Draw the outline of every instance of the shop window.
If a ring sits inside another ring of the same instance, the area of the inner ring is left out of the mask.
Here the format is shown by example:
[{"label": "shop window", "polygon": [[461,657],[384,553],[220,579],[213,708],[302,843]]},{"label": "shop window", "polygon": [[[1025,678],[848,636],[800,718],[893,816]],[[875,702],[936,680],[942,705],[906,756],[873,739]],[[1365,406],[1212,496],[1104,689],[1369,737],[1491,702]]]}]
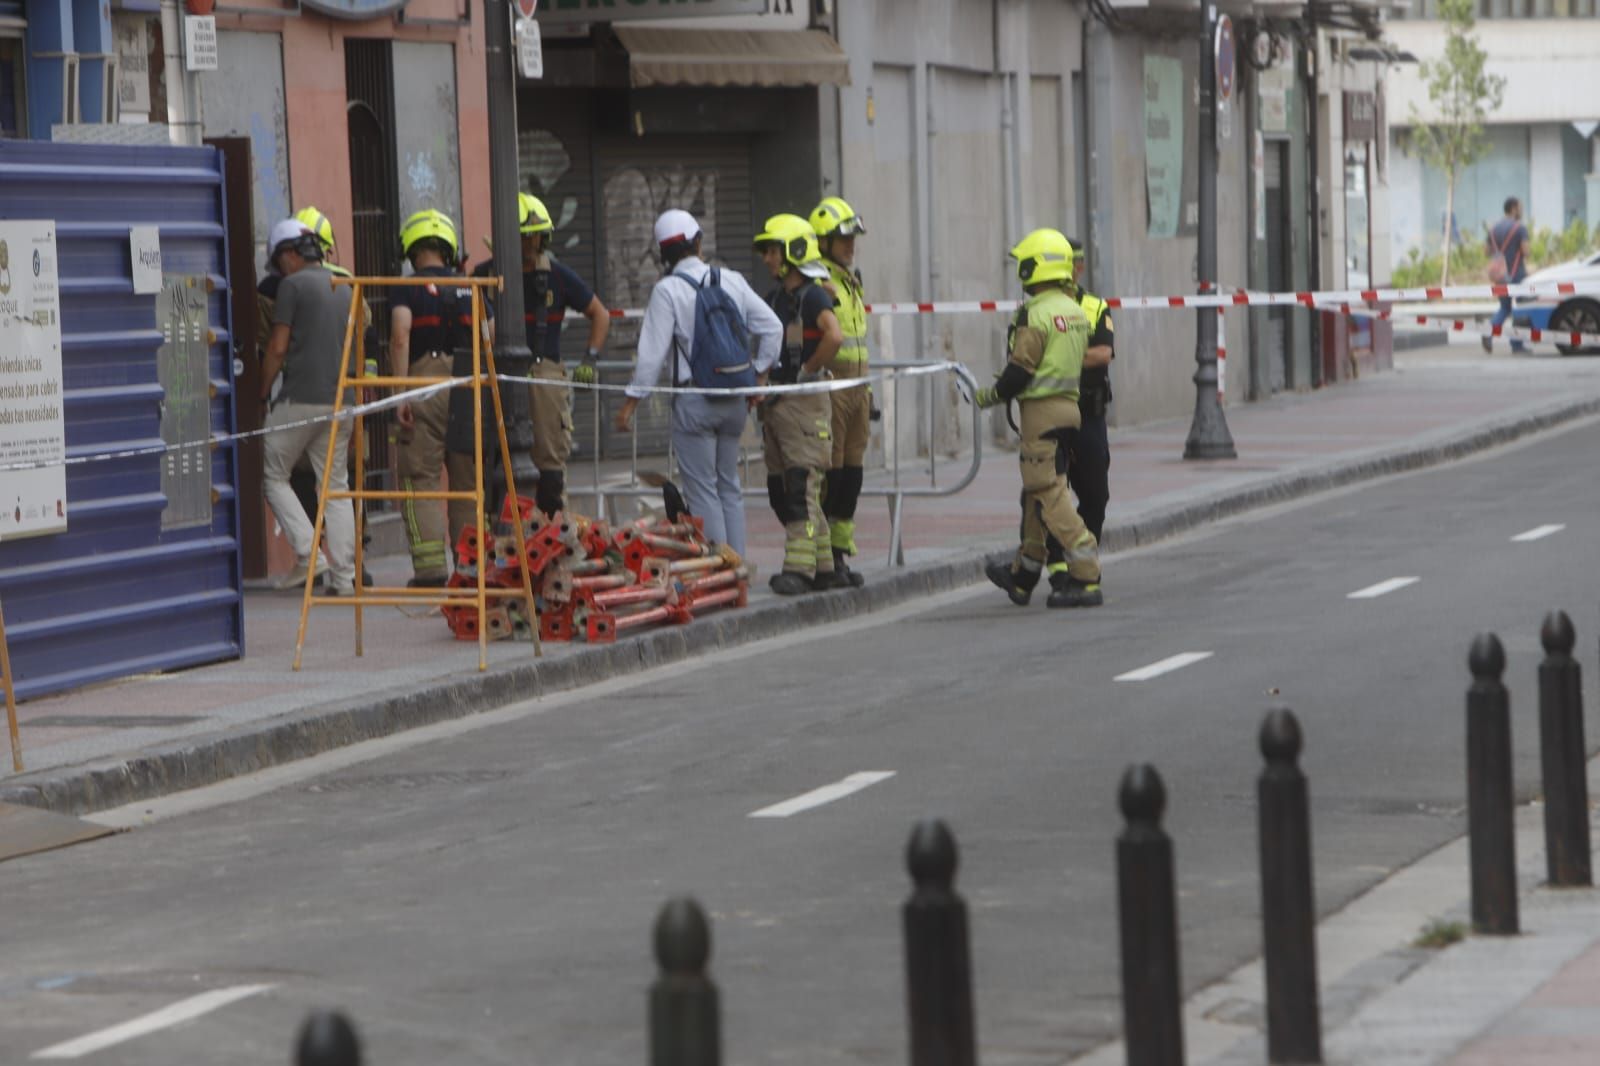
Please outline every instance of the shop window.
[{"label": "shop window", "polygon": [[23,43],[21,37],[0,37],[0,138],[21,138],[27,135],[26,122],[25,67]]}]

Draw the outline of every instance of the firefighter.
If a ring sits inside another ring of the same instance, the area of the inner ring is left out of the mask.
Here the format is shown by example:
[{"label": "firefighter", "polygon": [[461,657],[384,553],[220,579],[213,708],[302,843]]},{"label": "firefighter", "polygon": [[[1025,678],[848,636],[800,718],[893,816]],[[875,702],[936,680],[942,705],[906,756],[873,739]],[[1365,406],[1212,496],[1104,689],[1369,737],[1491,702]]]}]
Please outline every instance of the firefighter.
[{"label": "firefighter", "polygon": [[[610,328],[610,313],[588,284],[576,273],[547,251],[555,226],[543,202],[525,192],[518,196],[527,344],[533,356],[531,377],[557,384],[530,386],[530,405],[534,439],[531,457],[540,474],[534,501],[549,516],[566,509],[565,468],[572,449],[572,391],[565,385],[569,378],[561,362],[560,343],[563,320],[568,309],[581,313],[589,322],[587,350],[581,363],[573,369],[571,380],[583,386],[597,383],[596,365]],[[477,276],[493,276],[496,272],[492,258],[474,270]]]},{"label": "firefighter", "polygon": [[[425,209],[411,215],[400,230],[400,245],[416,276],[436,280],[423,285],[395,286],[390,299],[390,373],[395,377],[444,378],[452,375],[456,351],[472,347],[471,291],[454,283],[458,241],[453,222],[440,211]],[[441,487],[441,470],[447,466],[446,437],[454,391],[467,397],[467,414],[470,419],[470,389],[448,389],[398,405],[395,414],[399,429],[399,476],[402,489],[436,493]],[[402,512],[414,569],[409,587],[443,587],[448,579],[448,551],[475,516],[472,501],[448,501],[448,518],[436,499],[405,499]],[[472,456],[449,456],[449,481],[453,490],[473,484]]]},{"label": "firefighter", "polygon": [[[864,478],[864,460],[870,432],[871,402],[869,387],[856,387],[831,393],[833,445],[823,504],[830,531],[834,568],[851,586],[861,587],[865,580],[848,566],[848,557],[855,554],[855,513]],[[829,274],[836,315],[845,339],[830,368],[835,378],[865,377],[868,371],[867,324],[861,276],[854,267],[856,237],[867,233],[863,219],[840,197],[826,197],[813,209],[810,220]]]},{"label": "firefighter", "polygon": [[1096,540],[1072,506],[1065,478],[1056,468],[1057,444],[1080,426],[1079,387],[1090,330],[1088,317],[1070,293],[1074,255],[1066,237],[1054,229],[1039,229],[1029,234],[1010,251],[1028,298],[1018,311],[1008,335],[1008,360],[995,385],[979,390],[973,400],[982,408],[1018,401],[1021,434],[1022,524],[1021,546],[1013,564],[989,563],[985,574],[1020,606],[1028,603],[1046,560],[1046,539],[1053,536],[1065,548],[1065,570],[1051,575],[1050,607],[1093,607],[1103,603]]},{"label": "firefighter", "polygon": [[[828,393],[783,393],[767,397],[759,406],[770,503],[786,529],[783,569],[770,579],[771,589],[783,596],[813,591],[850,586],[836,571],[828,525],[820,500],[821,481],[832,457],[832,406]],[[812,228],[806,219],[790,213],[771,216],[754,239],[755,248],[778,285],[766,298],[785,329],[780,357],[769,378],[776,385],[824,380],[844,338],[831,295],[818,282],[828,278]]]}]

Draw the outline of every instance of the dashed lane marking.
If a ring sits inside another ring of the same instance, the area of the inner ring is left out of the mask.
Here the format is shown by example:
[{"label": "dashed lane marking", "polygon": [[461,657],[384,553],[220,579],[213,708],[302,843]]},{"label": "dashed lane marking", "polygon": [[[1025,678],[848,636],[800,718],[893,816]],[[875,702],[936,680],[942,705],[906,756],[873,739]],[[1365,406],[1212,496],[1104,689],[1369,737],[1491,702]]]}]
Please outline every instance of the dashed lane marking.
[{"label": "dashed lane marking", "polygon": [[752,812],[750,818],[785,818],[838,800],[895,776],[894,771],[867,771],[852,774],[837,782],[816,789],[780,803]]},{"label": "dashed lane marking", "polygon": [[1184,652],[1129,672],[1116,676],[1114,681],[1145,681],[1180,669],[1212,657],[1214,653],[1210,651],[1203,652]]},{"label": "dashed lane marking", "polygon": [[164,1008],[120,1024],[36,1051],[31,1055],[31,1059],[76,1059],[139,1037],[195,1019],[227,1005],[269,990],[275,986],[270,984],[236,986],[209,991],[180,1001]]},{"label": "dashed lane marking", "polygon": [[1413,576],[1393,578],[1348,594],[1347,599],[1369,599],[1376,598],[1418,582],[1421,578]]},{"label": "dashed lane marking", "polygon": [[1548,524],[1539,526],[1516,535],[1509,539],[1513,542],[1525,543],[1539,540],[1566,529],[1565,524]]}]

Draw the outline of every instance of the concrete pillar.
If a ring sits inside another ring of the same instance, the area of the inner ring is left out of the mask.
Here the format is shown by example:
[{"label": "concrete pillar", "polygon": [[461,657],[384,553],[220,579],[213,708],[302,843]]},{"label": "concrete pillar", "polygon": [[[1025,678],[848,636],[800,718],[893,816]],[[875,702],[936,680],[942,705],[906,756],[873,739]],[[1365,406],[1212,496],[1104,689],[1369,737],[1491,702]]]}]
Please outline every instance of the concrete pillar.
[{"label": "concrete pillar", "polygon": [[1564,222],[1564,168],[1561,124],[1541,123],[1529,126],[1529,199],[1525,212],[1525,218],[1530,227],[1543,226],[1555,230],[1562,230]]}]

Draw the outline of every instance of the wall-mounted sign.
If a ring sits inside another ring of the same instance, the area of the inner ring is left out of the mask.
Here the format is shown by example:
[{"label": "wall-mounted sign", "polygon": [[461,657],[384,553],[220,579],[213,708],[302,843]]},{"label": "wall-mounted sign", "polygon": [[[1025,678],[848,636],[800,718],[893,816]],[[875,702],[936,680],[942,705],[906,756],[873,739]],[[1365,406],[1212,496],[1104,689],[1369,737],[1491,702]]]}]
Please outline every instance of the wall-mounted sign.
[{"label": "wall-mounted sign", "polygon": [[185,50],[185,69],[190,72],[218,70],[218,39],[214,15],[201,16],[184,16]]},{"label": "wall-mounted sign", "polygon": [[520,76],[526,79],[542,79],[543,73],[542,38],[538,22],[529,16],[516,19],[515,30],[518,69]]},{"label": "wall-mounted sign", "polygon": [[138,116],[148,117],[151,107],[149,65],[150,43],[148,28],[148,16],[142,14],[116,15],[113,20],[116,58],[118,119],[131,120]]},{"label": "wall-mounted sign", "polygon": [[409,0],[301,0],[304,7],[331,17],[352,21],[361,21],[375,19],[390,15],[405,7]]},{"label": "wall-mounted sign", "polygon": [[162,287],[162,265],[158,226],[135,226],[130,228],[130,249],[132,278],[135,295],[145,295],[159,293]]},{"label": "wall-mounted sign", "polygon": [[1375,95],[1370,92],[1344,91],[1343,96],[1344,136],[1345,141],[1373,141],[1377,134],[1377,104]]},{"label": "wall-mounted sign", "polygon": [[1184,141],[1184,74],[1181,60],[1166,56],[1147,54],[1144,58],[1144,143],[1149,237],[1175,237],[1179,231],[1183,183]]},{"label": "wall-mounted sign", "polygon": [[44,221],[6,221],[0,221],[0,468],[14,465],[26,468],[0,471],[0,541],[26,536],[63,532],[67,527],[60,307],[54,222]]},{"label": "wall-mounted sign", "polygon": [[768,0],[543,0],[537,15],[539,22],[547,24],[585,22],[614,22],[645,19],[674,19],[682,17],[760,15],[766,11]]}]

